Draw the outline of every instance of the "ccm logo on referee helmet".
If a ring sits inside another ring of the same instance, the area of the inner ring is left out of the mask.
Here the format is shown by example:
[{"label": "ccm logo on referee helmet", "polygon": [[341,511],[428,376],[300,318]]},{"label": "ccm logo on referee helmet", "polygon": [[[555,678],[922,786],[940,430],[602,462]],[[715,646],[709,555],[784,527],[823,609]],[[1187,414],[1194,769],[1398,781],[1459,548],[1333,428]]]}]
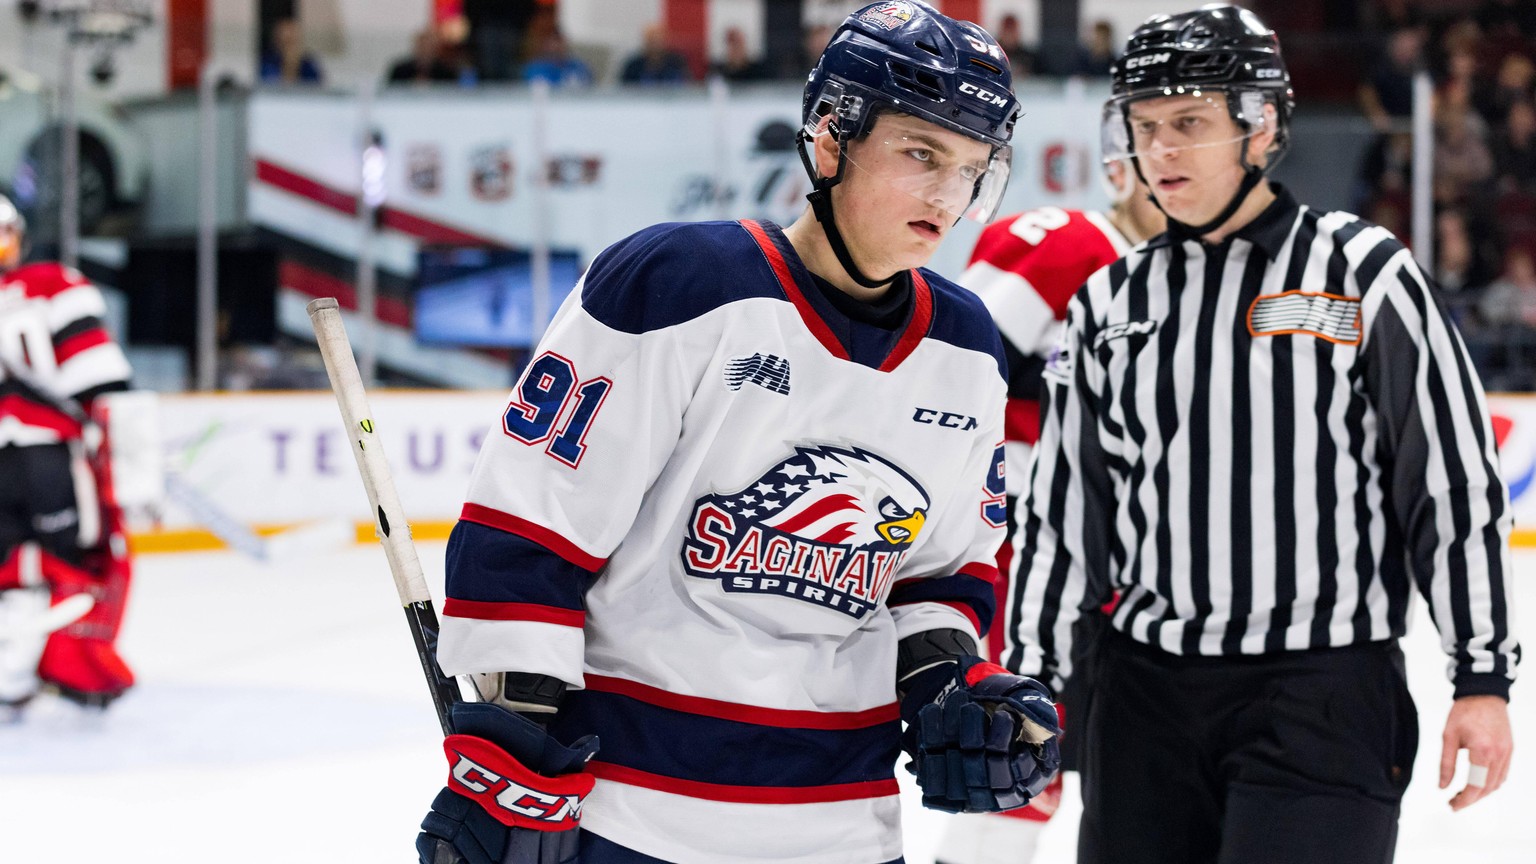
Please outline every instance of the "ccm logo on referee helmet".
[{"label": "ccm logo on referee helmet", "polygon": [[1171,53],[1158,53],[1139,57],[1131,58],[1125,62],[1126,68],[1131,69],[1167,62],[1171,57]]},{"label": "ccm logo on referee helmet", "polygon": [[969,82],[961,82],[958,89],[962,92],[988,104],[1000,107],[1007,104],[1007,97],[979,87]]},{"label": "ccm logo on referee helmet", "polygon": [[977,419],[971,416],[919,407],[915,411],[912,418],[915,422],[931,425],[937,425],[947,428],[959,429],[963,431],[973,430],[979,426]]}]

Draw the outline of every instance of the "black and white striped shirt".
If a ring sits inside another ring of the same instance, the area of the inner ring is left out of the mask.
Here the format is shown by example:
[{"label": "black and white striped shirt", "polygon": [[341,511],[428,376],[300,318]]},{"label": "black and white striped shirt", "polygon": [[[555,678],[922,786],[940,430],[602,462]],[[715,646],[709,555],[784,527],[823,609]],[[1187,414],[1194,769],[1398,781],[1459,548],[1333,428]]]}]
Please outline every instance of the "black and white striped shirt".
[{"label": "black and white striped shirt", "polygon": [[1112,625],[1134,639],[1178,655],[1239,656],[1385,640],[1403,634],[1415,585],[1427,600],[1449,656],[1457,694],[1507,694],[1519,655],[1508,588],[1510,512],[1482,387],[1458,336],[1409,253],[1389,232],[1344,213],[1304,209],[1277,185],[1278,200],[1221,245],[1158,237],[1093,276],[1072,301],[1063,340],[1047,368],[1041,435],[1023,514],[1007,616],[1007,666],[1060,685],[1071,672],[1070,631],[1079,614],[1121,592]]}]

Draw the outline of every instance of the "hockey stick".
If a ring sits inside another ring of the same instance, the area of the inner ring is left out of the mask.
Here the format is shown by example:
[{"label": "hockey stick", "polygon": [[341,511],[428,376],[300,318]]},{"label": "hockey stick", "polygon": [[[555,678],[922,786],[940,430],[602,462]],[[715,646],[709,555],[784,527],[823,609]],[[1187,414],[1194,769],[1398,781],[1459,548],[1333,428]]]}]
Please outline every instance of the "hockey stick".
[{"label": "hockey stick", "polygon": [[385,552],[444,734],[451,734],[448,719],[449,706],[463,700],[456,678],[445,675],[435,661],[439,624],[382,445],[374,426],[361,377],[341,318],[338,302],[333,298],[319,298],[306,305],[330,382],[336,397],[349,438],[357,445],[352,450],[375,518],[375,530]]}]

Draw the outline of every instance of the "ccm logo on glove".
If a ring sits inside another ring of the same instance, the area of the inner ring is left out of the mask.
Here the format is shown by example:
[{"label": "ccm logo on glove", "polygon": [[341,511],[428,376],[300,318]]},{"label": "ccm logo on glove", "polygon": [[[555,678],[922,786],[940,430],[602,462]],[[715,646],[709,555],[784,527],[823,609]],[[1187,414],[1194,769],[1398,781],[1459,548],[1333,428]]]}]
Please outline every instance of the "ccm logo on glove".
[{"label": "ccm logo on glove", "polygon": [[483,739],[466,735],[451,735],[444,740],[444,748],[451,766],[449,788],[478,802],[488,813],[505,825],[545,831],[563,831],[578,827],[583,797],[591,791],[596,778],[586,773],[547,777],[535,774],[507,756],[503,751]]}]

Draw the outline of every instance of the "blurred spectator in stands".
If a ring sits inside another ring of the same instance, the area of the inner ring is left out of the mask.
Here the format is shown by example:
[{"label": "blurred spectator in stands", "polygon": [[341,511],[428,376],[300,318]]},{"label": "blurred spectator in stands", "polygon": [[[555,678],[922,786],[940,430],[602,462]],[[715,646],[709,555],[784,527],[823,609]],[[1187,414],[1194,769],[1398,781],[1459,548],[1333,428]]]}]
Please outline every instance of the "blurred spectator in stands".
[{"label": "blurred spectator in stands", "polygon": [[671,48],[668,36],[663,24],[655,23],[645,28],[641,51],[624,63],[620,81],[627,84],[679,84],[688,82],[691,78],[686,57]]},{"label": "blurred spectator in stands", "polygon": [[1419,3],[1414,0],[1375,0],[1361,9],[1361,23],[1367,30],[1379,33],[1390,33],[1403,28],[1416,27],[1424,23],[1424,17]]},{"label": "blurred spectator in stands", "polygon": [[1527,51],[1529,40],[1536,37],[1536,5],[1528,0],[1485,0],[1477,10],[1475,18],[1482,31],[1484,39],[1484,57],[1491,66],[1496,66],[1507,54]]},{"label": "blurred spectator in stands", "polygon": [[[1497,274],[1498,251],[1490,243],[1478,243],[1474,238],[1474,231],[1468,216],[1464,211],[1456,208],[1445,208],[1435,216],[1434,254],[1435,262],[1434,278],[1438,286],[1448,295],[1469,294],[1481,291]],[[1486,236],[1492,236],[1491,232],[1483,232]]]},{"label": "blurred spectator in stands", "polygon": [[1411,237],[1411,227],[1409,214],[1411,207],[1411,200],[1407,192],[1383,192],[1367,202],[1367,206],[1362,208],[1366,221],[1386,229],[1396,237]]},{"label": "blurred spectator in stands", "polygon": [[1017,15],[1008,14],[1003,17],[995,34],[996,39],[1007,55],[1015,83],[1037,73],[1038,55],[1025,43],[1021,23]]},{"label": "blurred spectator in stands", "polygon": [[1502,28],[1509,27],[1525,38],[1536,38],[1536,7],[1527,0],[1482,0],[1475,14],[1475,18],[1485,32],[1492,33]]},{"label": "blurred spectator in stands", "polygon": [[731,27],[725,32],[725,43],[726,49],[724,58],[711,65],[710,73],[721,77],[728,81],[737,83],[762,81],[771,78],[771,72],[764,63],[750,54],[745,35],[739,28]]},{"label": "blurred spectator in stands", "polygon": [[390,69],[387,80],[391,84],[413,84],[455,82],[459,80],[459,71],[443,59],[441,42],[435,29],[429,27],[418,32],[414,38],[412,54],[396,62]]},{"label": "blurred spectator in stands", "polygon": [[1516,244],[1511,246],[1506,254],[1503,272],[1490,284],[1478,307],[1484,320],[1491,324],[1518,324],[1527,327],[1536,327],[1536,263],[1528,246]]},{"label": "blurred spectator in stands", "polygon": [[814,67],[824,49],[830,41],[834,28],[827,25],[811,25],[803,28],[799,52],[794,61],[779,68],[779,76],[783,79],[801,81],[805,79],[805,71]]},{"label": "blurred spectator in stands", "polygon": [[284,18],[273,23],[267,50],[262,55],[260,66],[260,80],[265,83],[299,84],[320,84],[323,77],[319,64],[305,48],[303,33],[297,18]]},{"label": "blurred spectator in stands", "polygon": [[538,0],[462,0],[462,12],[469,25],[469,40],[480,81],[515,81],[515,73],[523,59],[522,52],[524,36],[530,21],[543,4]]},{"label": "blurred spectator in stands", "polygon": [[1080,48],[1077,74],[1094,77],[1108,77],[1112,66],[1117,56],[1117,48],[1112,25],[1108,20],[1100,19],[1092,25],[1087,43]]},{"label": "blurred spectator in stands", "polygon": [[1499,63],[1496,74],[1489,84],[1474,91],[1474,98],[1478,109],[1491,125],[1499,126],[1510,108],[1516,102],[1529,102],[1533,95],[1533,84],[1536,80],[1536,67],[1528,56],[1522,53],[1510,53],[1505,55]]},{"label": "blurred spectator in stands", "polygon": [[1536,194],[1536,106],[1529,98],[1510,104],[1493,147],[1497,177],[1497,188],[1500,193]]},{"label": "blurred spectator in stands", "polygon": [[1390,132],[1395,125],[1411,117],[1413,104],[1413,76],[1422,64],[1423,52],[1423,32],[1417,27],[1405,27],[1393,31],[1389,36],[1384,54],[1366,82],[1362,83],[1358,92],[1360,107],[1377,131],[1384,134]]},{"label": "blurred spectator in stands", "polygon": [[1433,165],[1437,204],[1465,201],[1469,198],[1482,200],[1496,174],[1486,122],[1472,108],[1469,89],[1464,83],[1452,81],[1438,89],[1435,116],[1435,147]]},{"label": "blurred spectator in stands", "polygon": [[593,83],[593,75],[586,63],[571,53],[568,43],[558,27],[544,31],[540,45],[523,69],[523,81],[545,80],[553,87],[587,87]]}]

